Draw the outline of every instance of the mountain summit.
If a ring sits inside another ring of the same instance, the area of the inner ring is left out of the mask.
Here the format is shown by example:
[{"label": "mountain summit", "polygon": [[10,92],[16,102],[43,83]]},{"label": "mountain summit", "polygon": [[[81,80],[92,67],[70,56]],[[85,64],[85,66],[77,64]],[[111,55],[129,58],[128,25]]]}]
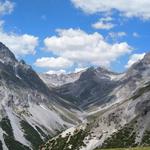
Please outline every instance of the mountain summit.
[{"label": "mountain summit", "polygon": [[14,55],[4,44],[0,42],[0,61],[9,62],[16,62],[17,61]]}]

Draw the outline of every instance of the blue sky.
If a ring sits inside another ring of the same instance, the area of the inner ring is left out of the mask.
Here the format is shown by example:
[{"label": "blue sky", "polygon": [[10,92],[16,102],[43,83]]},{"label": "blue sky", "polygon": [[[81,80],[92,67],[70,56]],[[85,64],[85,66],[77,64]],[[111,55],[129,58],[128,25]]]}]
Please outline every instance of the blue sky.
[{"label": "blue sky", "polygon": [[[4,22],[1,26],[2,33],[0,35],[1,41],[11,49],[19,59],[23,58],[29,64],[38,72],[57,72],[64,71],[70,72],[91,66],[104,66],[114,71],[121,72],[125,70],[128,63],[134,62],[142,58],[146,52],[150,51],[150,46],[149,42],[150,36],[150,11],[143,12],[138,9],[145,10],[148,5],[150,6],[148,0],[144,2],[141,9],[137,1],[131,0],[132,2],[136,2],[135,7],[137,9],[128,8],[125,3],[113,5],[105,3],[103,4],[106,8],[104,11],[100,0],[97,6],[90,0],[41,0],[12,0],[2,11],[1,9],[7,1],[0,1],[0,20]],[[120,53],[119,47],[123,46]],[[43,42],[48,38],[47,43]],[[81,40],[86,41],[81,44]],[[15,45],[12,45],[13,41],[15,41]],[[124,42],[128,45],[123,45]],[[108,25],[115,25],[112,27]],[[93,26],[97,23],[96,27]],[[68,34],[72,35],[71,38]],[[91,3],[89,7],[88,3]],[[55,35],[55,41],[53,39]],[[87,60],[85,59],[87,54]],[[106,54],[105,51],[105,46],[106,48]],[[70,41],[73,43],[68,43]],[[106,29],[107,24],[108,28]],[[91,46],[93,42],[93,46]],[[32,45],[32,47],[28,45]]]}]

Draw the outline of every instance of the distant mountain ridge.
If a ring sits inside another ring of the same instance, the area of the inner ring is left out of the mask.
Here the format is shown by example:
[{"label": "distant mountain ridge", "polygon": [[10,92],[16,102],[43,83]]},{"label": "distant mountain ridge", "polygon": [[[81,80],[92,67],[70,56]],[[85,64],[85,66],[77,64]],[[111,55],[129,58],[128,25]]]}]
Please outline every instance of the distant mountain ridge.
[{"label": "distant mountain ridge", "polygon": [[[91,103],[99,103],[99,105],[108,101],[110,101],[109,100],[108,96],[106,99],[106,96],[111,90],[117,86],[120,81],[119,82],[119,78],[123,76],[123,74],[120,74],[109,71],[106,69],[100,67],[98,68],[91,67],[81,72],[73,74],[76,78],[75,78],[74,82],[71,81],[67,83],[65,81],[62,85],[56,86],[51,86],[52,89],[54,93],[78,106],[82,109],[86,109]],[[43,76],[43,80],[47,81],[47,82],[44,83],[48,83],[51,82],[54,76],[55,79],[55,75],[48,75],[48,73],[46,79],[44,75]],[[64,77],[67,76],[67,77],[71,75],[72,77],[72,74],[70,74],[66,75],[59,75]],[[48,81],[48,77],[50,78],[52,78]],[[47,85],[50,87],[50,85],[48,84]]]},{"label": "distant mountain ridge", "polygon": [[79,71],[81,72],[66,74],[50,74],[46,73],[42,74],[43,73],[39,74],[39,76],[48,86],[49,87],[53,87],[62,86],[62,85],[74,82],[80,78],[80,75],[85,71]]}]

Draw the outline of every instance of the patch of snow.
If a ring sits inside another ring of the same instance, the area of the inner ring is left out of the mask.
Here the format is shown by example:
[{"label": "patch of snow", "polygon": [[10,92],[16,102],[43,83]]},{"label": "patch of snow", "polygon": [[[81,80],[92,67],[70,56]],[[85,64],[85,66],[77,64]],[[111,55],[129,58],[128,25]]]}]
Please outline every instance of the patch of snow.
[{"label": "patch of snow", "polygon": [[16,77],[20,79],[23,79],[17,74],[16,73]]}]

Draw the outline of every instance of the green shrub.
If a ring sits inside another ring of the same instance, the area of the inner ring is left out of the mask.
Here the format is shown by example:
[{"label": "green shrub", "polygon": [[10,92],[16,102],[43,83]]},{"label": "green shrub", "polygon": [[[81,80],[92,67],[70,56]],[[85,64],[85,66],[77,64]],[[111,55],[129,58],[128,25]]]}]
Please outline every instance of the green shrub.
[{"label": "green shrub", "polygon": [[64,137],[61,136],[61,135],[55,139],[49,140],[45,145],[41,146],[41,149],[48,150],[78,150],[81,148],[79,147],[85,146],[84,142],[83,142],[85,137],[89,134],[86,133],[88,133],[87,130],[83,130],[82,129],[78,130],[75,130],[72,136],[71,133],[69,133]]},{"label": "green shrub", "polygon": [[38,150],[39,146],[43,144],[43,140],[41,138],[38,132],[28,123],[22,120],[21,123],[22,128],[24,131],[25,135],[24,135],[27,140],[30,141],[34,150]]},{"label": "green shrub", "polygon": [[127,125],[123,127],[123,128],[119,130],[104,141],[101,147],[102,148],[123,148],[132,147],[136,146],[135,140],[136,136],[136,132],[134,130],[134,124],[133,124],[128,125],[127,123]]},{"label": "green shrub", "polygon": [[143,136],[141,144],[145,146],[150,146],[150,131],[145,131]]},{"label": "green shrub", "polygon": [[2,143],[0,140],[0,150],[3,150]]},{"label": "green shrub", "polygon": [[5,140],[6,146],[7,146],[9,150],[30,150],[30,148],[22,144],[11,137],[5,134],[3,135],[4,139],[4,142]]},{"label": "green shrub", "polygon": [[14,137],[13,132],[10,121],[6,116],[6,118],[2,118],[1,122],[0,123],[1,128],[11,137]]}]

